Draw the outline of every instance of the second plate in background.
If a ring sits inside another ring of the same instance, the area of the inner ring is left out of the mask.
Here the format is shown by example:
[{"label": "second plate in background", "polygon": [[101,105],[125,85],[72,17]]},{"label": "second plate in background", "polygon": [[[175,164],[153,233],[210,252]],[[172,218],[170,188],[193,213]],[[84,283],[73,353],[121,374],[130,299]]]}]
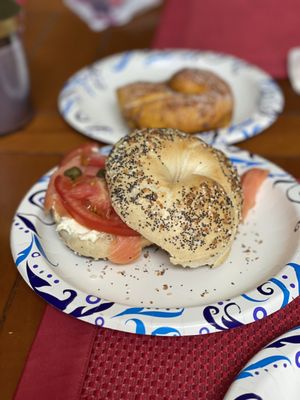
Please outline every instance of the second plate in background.
[{"label": "second plate in background", "polygon": [[233,91],[235,104],[232,124],[228,127],[209,132],[201,133],[201,137],[211,144],[234,144],[252,137],[262,132],[272,124],[283,109],[284,101],[282,92],[271,76],[255,66],[233,56],[211,52],[204,52],[185,50],[136,50],[110,56],[82,69],[71,77],[66,83],[59,96],[58,103],[60,112],[64,119],[75,129],[87,137],[106,143],[113,144],[130,131],[123,119],[118,106],[116,95],[116,89],[123,85],[138,81],[149,81],[156,82],[168,79],[175,72],[184,67],[202,68],[213,71],[228,82]]}]

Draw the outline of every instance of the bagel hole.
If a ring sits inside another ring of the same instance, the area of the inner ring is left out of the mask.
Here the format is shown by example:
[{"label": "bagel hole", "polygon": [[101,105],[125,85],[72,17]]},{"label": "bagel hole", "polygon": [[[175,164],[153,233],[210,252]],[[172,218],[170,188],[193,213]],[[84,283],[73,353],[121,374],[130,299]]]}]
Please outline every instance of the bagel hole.
[{"label": "bagel hole", "polygon": [[176,144],[163,150],[162,154],[158,157],[154,154],[148,154],[149,169],[151,169],[151,174],[159,179],[161,185],[166,185],[170,187],[178,184],[181,185],[199,185],[204,180],[209,180],[218,183],[219,177],[218,171],[211,164],[211,160],[207,159],[207,156],[203,155],[201,159],[199,159],[198,150],[196,151],[192,148],[186,148],[182,143],[182,146]]},{"label": "bagel hole", "polygon": [[187,183],[193,180],[197,177],[205,178],[212,180],[211,173],[210,169],[205,163],[193,160],[192,157],[188,154],[181,153],[180,155],[175,155],[171,158],[165,159],[165,163],[162,162],[162,165],[166,172],[168,178],[167,180],[172,184]]}]

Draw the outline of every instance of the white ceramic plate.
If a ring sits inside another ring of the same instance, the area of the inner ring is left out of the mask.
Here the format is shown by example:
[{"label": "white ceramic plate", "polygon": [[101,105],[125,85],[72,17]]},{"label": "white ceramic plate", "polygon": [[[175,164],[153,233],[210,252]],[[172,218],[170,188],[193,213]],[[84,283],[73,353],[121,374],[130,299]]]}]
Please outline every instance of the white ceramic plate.
[{"label": "white ceramic plate", "polygon": [[255,355],[240,372],[231,386],[224,399],[225,400],[299,400],[300,395],[300,327],[296,327],[271,342]]},{"label": "white ceramic plate", "polygon": [[246,223],[241,226],[229,257],[223,265],[215,269],[205,267],[196,269],[185,269],[171,265],[166,254],[155,247],[147,248],[139,260],[128,266],[116,266],[107,261],[94,261],[76,255],[65,247],[57,235],[52,219],[44,215],[42,204],[50,174],[43,176],[27,193],[16,212],[11,232],[11,248],[17,268],[31,288],[53,306],[72,316],[91,323],[119,330],[152,335],[194,335],[222,331],[258,320],[285,306],[299,294],[300,251],[300,203],[299,186],[296,181],[278,167],[259,157],[232,147],[225,151],[241,172],[254,166],[270,169],[270,174],[260,191],[257,206],[252,210]]},{"label": "white ceramic plate", "polygon": [[132,51],[111,56],[103,59],[79,71],[68,80],[60,93],[58,103],[60,112],[66,121],[74,128],[86,136],[105,143],[113,144],[121,137],[128,133],[128,129],[119,111],[115,92],[117,88],[125,84],[139,80],[154,81],[159,81],[167,79],[176,71],[184,67],[195,67],[204,68],[215,72],[229,83],[233,91],[235,102],[234,114],[232,124],[229,128],[201,134],[202,138],[211,144],[218,143],[232,144],[242,141],[262,132],[276,120],[278,114],[282,111],[284,102],[282,93],[280,89],[270,76],[258,68],[232,56],[210,52],[201,52],[182,50],[172,50],[156,51]]}]

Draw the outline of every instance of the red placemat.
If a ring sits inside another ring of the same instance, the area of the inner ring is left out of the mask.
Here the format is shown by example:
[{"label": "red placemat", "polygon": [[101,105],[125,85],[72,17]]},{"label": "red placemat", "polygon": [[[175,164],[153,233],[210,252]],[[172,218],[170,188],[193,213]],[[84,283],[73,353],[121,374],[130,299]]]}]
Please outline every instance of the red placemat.
[{"label": "red placemat", "polygon": [[286,63],[288,50],[292,47],[300,45],[300,33],[299,24],[300,2],[296,0],[260,0],[256,2],[252,0],[229,0],[225,1],[213,0],[167,0],[154,43],[154,47],[165,48],[189,48],[203,50],[211,50],[235,55],[262,68],[275,77],[287,77]]},{"label": "red placemat", "polygon": [[23,374],[16,393],[15,400],[58,400],[143,399],[163,400],[172,399],[180,399],[221,400],[237,373],[256,352],[273,339],[290,329],[300,324],[300,299],[298,298],[283,309],[264,319],[251,324],[224,332],[192,337],[164,337],[144,336],[114,331],[93,326],[70,317],[48,306],[29,355]]},{"label": "red placemat", "polygon": [[80,399],[151,399],[155,400],[182,399],[221,400],[235,376],[244,365],[257,351],[274,338],[300,323],[300,302],[298,298],[284,309],[261,321],[239,328],[220,333],[189,337],[152,337],[140,336],[107,330],[100,330],[96,335]]}]

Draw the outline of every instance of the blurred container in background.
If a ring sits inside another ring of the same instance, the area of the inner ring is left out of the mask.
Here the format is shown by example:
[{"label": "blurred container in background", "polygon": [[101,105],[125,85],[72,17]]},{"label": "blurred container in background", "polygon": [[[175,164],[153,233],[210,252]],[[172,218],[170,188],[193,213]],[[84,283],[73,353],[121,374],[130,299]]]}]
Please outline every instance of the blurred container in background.
[{"label": "blurred container in background", "polygon": [[30,84],[26,58],[19,33],[19,24],[18,15],[20,11],[19,5],[13,0],[1,0],[0,5],[0,134],[4,134],[19,129],[31,120],[33,114],[30,96]]}]

